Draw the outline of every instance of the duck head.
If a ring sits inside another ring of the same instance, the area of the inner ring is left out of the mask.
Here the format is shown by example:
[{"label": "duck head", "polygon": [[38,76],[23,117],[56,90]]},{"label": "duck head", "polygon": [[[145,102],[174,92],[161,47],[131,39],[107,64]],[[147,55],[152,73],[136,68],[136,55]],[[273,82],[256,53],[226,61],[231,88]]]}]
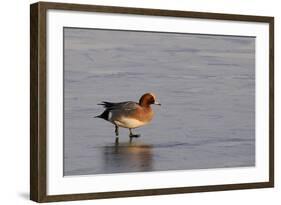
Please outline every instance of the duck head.
[{"label": "duck head", "polygon": [[160,103],[156,101],[156,97],[155,94],[151,93],[146,93],[143,95],[142,96],[139,101],[139,104],[144,107],[148,107],[152,104],[158,105],[160,106],[161,104]]}]

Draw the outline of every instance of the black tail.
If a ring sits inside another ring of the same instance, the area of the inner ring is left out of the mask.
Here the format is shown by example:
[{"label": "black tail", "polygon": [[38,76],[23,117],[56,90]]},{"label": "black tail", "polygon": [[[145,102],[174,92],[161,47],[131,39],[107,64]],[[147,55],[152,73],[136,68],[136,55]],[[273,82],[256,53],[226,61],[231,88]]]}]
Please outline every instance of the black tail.
[{"label": "black tail", "polygon": [[100,115],[93,117],[96,118],[101,118],[105,120],[108,120],[109,112],[110,111],[106,110],[101,114]]},{"label": "black tail", "polygon": [[101,101],[103,102],[96,105],[102,105],[104,108],[109,109],[112,107],[113,107],[119,103],[108,102],[104,101]]}]

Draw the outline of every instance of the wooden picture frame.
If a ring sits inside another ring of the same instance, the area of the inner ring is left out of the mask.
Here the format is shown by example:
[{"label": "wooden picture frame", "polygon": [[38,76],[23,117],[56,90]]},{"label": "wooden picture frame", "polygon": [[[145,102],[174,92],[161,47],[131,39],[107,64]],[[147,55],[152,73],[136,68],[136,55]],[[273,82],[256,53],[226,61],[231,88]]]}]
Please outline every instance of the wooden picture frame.
[{"label": "wooden picture frame", "polygon": [[[97,199],[105,198],[124,197],[170,194],[217,191],[244,189],[274,187],[274,17],[241,15],[197,12],[135,8],[103,6],[59,3],[39,2],[30,6],[30,199],[37,202],[46,202],[76,200]],[[221,184],[201,186],[194,186],[137,190],[115,191],[100,192],[51,195],[47,194],[47,134],[48,130],[47,125],[47,72],[48,74],[47,65],[47,10],[61,10],[66,12],[70,11],[89,12],[138,15],[145,16],[171,17],[201,19],[243,22],[252,22],[268,24],[269,30],[269,58],[269,88],[268,86],[269,94],[269,144],[268,142],[269,149],[268,170],[269,176],[268,180],[247,183]]]}]

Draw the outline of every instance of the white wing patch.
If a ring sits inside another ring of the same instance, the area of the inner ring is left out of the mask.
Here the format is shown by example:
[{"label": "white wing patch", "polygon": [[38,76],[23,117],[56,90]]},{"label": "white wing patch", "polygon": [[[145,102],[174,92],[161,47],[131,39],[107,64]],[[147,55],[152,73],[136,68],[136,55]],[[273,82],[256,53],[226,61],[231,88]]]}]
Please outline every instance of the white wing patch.
[{"label": "white wing patch", "polygon": [[122,117],[120,120],[116,121],[115,122],[118,126],[126,128],[135,128],[140,127],[148,123],[148,122],[139,121],[139,120],[131,118]]}]

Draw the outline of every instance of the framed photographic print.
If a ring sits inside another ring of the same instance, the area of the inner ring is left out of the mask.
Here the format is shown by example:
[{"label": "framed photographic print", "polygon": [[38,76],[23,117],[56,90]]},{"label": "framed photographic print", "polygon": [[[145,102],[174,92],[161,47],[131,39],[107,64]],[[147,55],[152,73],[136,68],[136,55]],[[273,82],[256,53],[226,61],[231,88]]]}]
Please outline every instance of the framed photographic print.
[{"label": "framed photographic print", "polygon": [[39,202],[108,198],[242,189],[274,187],[274,17],[210,13],[87,5],[40,2],[31,5],[30,34],[31,89],[30,184],[30,199]]}]

